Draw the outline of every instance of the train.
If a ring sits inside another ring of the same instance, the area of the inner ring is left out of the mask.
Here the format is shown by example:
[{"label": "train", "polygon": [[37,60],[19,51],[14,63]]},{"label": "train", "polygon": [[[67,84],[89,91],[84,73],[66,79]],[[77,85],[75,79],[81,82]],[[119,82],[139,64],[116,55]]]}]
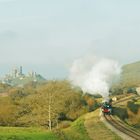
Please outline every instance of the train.
[{"label": "train", "polygon": [[111,115],[112,113],[112,99],[107,99],[109,100],[105,100],[102,102],[101,109],[102,113],[104,114]]}]

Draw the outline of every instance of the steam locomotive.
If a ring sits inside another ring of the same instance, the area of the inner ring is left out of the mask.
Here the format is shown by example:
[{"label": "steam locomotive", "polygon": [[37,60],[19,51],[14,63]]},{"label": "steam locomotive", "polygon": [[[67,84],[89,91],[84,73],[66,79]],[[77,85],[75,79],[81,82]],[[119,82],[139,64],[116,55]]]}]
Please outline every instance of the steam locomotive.
[{"label": "steam locomotive", "polygon": [[112,99],[110,99],[103,101],[103,102],[101,106],[101,110],[103,114],[106,114],[111,115],[112,113]]}]

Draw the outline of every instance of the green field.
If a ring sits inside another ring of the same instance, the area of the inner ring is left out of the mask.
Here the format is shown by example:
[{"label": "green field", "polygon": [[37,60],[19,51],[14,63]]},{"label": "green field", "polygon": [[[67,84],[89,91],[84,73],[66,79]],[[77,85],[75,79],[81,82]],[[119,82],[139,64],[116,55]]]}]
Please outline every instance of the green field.
[{"label": "green field", "polygon": [[50,132],[45,129],[41,128],[30,128],[12,127],[0,127],[0,140],[90,140],[90,138],[89,138],[85,128],[84,125],[84,120],[83,118],[79,118],[68,128],[61,130],[57,130]]},{"label": "green field", "polygon": [[84,121],[85,121],[84,117],[81,117],[75,121],[71,126],[70,128],[66,129],[63,131],[66,139],[69,140],[90,140],[90,139],[86,130],[85,126],[84,125]]},{"label": "green field", "polygon": [[10,127],[0,127],[0,140],[58,140],[56,136],[51,132],[47,132],[46,130],[37,128],[26,128]]},{"label": "green field", "polygon": [[140,61],[138,62],[137,62],[125,65],[122,67],[122,73],[121,78],[123,85],[125,85],[127,87],[134,87],[138,85],[139,85],[140,81]]}]

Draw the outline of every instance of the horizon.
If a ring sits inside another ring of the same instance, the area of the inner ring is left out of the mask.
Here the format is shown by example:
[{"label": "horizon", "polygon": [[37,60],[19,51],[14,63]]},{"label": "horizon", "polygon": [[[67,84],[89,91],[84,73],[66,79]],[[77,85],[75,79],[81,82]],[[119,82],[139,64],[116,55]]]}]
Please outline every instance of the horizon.
[{"label": "horizon", "polygon": [[[4,69],[6,70],[2,72],[4,73],[0,75],[0,79],[1,78],[8,74],[11,74],[13,69],[15,69],[19,70],[20,67],[22,67],[22,73],[26,75],[27,75],[31,72],[36,72],[36,73],[41,75],[42,76],[46,79],[51,80],[56,79],[60,80],[61,78],[61,80],[69,78],[67,77],[62,77],[58,78],[54,77],[52,78],[46,77],[41,73],[40,73],[37,71],[33,69],[28,68],[27,70],[26,66],[23,66],[19,65],[17,66],[13,66],[10,68],[9,66],[9,69]],[[127,63],[123,65],[121,65],[121,68],[126,65],[132,64],[135,63],[139,63],[140,61],[136,61],[128,63]]]}]

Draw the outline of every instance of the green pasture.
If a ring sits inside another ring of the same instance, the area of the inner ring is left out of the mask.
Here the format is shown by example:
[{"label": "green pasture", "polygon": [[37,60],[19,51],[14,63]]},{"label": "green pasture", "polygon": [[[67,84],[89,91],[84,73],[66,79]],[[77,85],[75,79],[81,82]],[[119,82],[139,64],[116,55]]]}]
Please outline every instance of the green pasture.
[{"label": "green pasture", "polygon": [[43,129],[35,128],[26,128],[10,127],[0,127],[0,140],[58,140],[56,136],[51,132],[49,132]]}]

